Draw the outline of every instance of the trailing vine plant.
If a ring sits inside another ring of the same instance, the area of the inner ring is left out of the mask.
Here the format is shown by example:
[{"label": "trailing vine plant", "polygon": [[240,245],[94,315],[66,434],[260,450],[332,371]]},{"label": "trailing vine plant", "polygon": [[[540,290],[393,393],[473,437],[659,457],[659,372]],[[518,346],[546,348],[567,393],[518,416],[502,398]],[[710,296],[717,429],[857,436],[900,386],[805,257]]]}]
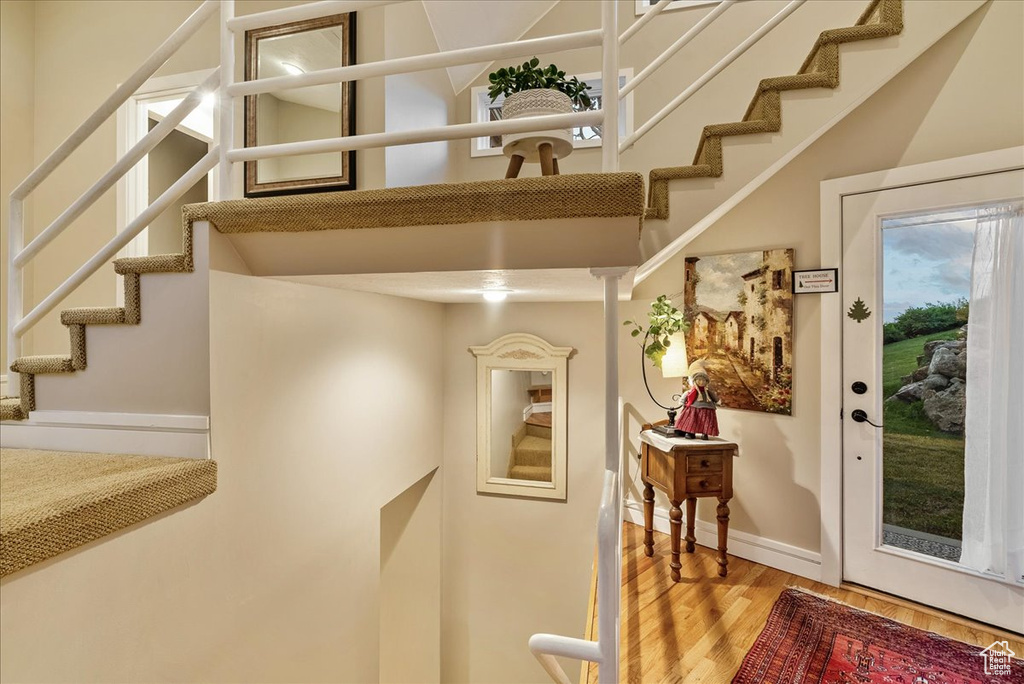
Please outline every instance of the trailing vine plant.
[{"label": "trailing vine plant", "polygon": [[639,322],[628,320],[623,323],[627,326],[634,326],[630,336],[637,338],[643,335],[641,343],[644,355],[657,367],[661,368],[661,362],[671,344],[670,337],[679,332],[684,332],[689,328],[682,312],[677,309],[666,295],[660,295],[651,304],[651,309],[647,315],[646,327]]}]

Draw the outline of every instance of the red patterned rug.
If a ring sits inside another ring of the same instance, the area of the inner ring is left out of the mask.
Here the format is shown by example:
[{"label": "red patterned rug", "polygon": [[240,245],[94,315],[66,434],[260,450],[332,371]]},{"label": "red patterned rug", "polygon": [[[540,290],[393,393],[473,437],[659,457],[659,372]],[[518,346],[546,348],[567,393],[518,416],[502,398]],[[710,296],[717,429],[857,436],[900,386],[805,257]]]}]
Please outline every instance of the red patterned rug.
[{"label": "red patterned rug", "polygon": [[765,627],[746,656],[732,684],[1024,684],[1024,661],[1014,658],[1006,642],[997,643],[984,655],[981,648],[918,629],[798,590],[785,589],[775,604]]}]

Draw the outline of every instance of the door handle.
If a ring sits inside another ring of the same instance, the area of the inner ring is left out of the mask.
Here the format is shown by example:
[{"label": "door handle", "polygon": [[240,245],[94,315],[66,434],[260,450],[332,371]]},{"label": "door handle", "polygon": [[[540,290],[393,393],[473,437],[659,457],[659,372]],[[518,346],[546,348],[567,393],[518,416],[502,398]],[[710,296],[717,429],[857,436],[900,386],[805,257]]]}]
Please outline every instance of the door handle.
[{"label": "door handle", "polygon": [[872,422],[868,419],[866,412],[860,409],[856,409],[851,412],[851,418],[856,422],[860,423],[865,422],[872,426],[876,428],[883,428],[883,425],[879,425]]}]

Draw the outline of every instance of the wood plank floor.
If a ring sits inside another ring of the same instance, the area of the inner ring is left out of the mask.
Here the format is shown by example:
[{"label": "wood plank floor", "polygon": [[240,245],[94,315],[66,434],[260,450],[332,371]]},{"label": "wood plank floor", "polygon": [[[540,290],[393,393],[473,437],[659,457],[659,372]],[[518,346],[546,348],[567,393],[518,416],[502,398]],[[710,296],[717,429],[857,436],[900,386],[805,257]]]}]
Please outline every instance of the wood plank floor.
[{"label": "wood plank floor", "polygon": [[[643,528],[631,523],[624,523],[620,682],[652,684],[690,682],[728,684],[763,627],[771,608],[783,589],[789,586],[801,587],[912,626],[983,647],[1009,635],[985,629],[961,619],[841,588],[835,588],[729,555],[729,576],[719,579],[713,550],[699,545],[694,554],[682,553],[682,581],[674,584],[669,577],[669,536],[655,532],[655,557],[647,558],[643,551]],[[597,666],[585,666],[581,679],[589,684],[597,682]],[[1018,653],[1024,652],[1024,640],[1010,636],[1010,647]],[[596,610],[587,629],[596,634]]]}]

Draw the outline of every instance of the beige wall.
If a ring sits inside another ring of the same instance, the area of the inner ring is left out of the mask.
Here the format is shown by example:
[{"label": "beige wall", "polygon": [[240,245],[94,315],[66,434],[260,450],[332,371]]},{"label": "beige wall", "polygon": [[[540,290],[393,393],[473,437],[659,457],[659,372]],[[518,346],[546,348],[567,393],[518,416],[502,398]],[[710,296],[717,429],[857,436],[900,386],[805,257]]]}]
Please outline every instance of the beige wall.
[{"label": "beige wall", "polygon": [[[530,635],[541,632],[580,636],[584,631],[604,458],[602,425],[604,352],[601,333],[601,304],[505,304],[499,305],[448,305],[445,312],[444,489],[444,616],[442,638],[442,680],[446,682],[507,683],[544,682],[549,679],[526,648]],[[466,347],[486,344],[512,331],[532,333],[554,345],[575,347],[579,352],[568,362],[568,489],[565,503],[476,493],[476,361]]]},{"label": "beige wall", "polygon": [[381,539],[380,580],[380,662],[379,681],[383,684],[435,684],[440,681],[441,631],[442,477],[437,469],[413,485],[382,508],[380,514]]},{"label": "beige wall", "polygon": [[[0,215],[0,287],[5,293],[0,299],[0,330],[4,334],[0,351],[0,376],[7,376],[9,363],[7,359],[6,338],[8,268],[8,199],[11,192],[32,171],[32,145],[35,124],[33,118],[34,86],[34,29],[35,19],[32,2],[20,0],[0,1],[0,110],[0,195],[3,199]],[[25,205],[27,220],[31,219],[32,198]],[[31,293],[31,280],[26,281],[26,296]]]},{"label": "beige wall", "polygon": [[[381,509],[441,464],[442,306],[215,272],[212,278],[212,446],[219,468],[219,490],[204,500],[3,580],[0,593],[0,678],[6,682],[372,682],[377,681],[381,567]],[[393,424],[399,405],[416,407],[405,415],[399,444],[384,444],[385,425]]]},{"label": "beige wall", "polygon": [[[682,291],[683,257],[771,248],[795,248],[795,269],[819,267],[819,184],[822,180],[1024,144],[1024,41],[1024,3],[997,1],[982,8],[722,219],[637,289],[630,310],[638,315],[657,294]],[[836,362],[820,355],[820,297],[837,295],[795,296],[793,416],[785,417],[731,410],[718,411],[723,435],[740,441],[741,456],[735,467],[736,497],[732,505],[732,528],[812,551],[819,551],[820,461],[835,455],[820,453],[818,400],[820,364]],[[631,349],[623,378],[624,394],[643,417],[661,416],[648,399],[637,376],[629,372],[636,362]],[[678,390],[676,384],[657,380],[661,397]],[[713,508],[698,511],[702,519],[713,520]],[[641,494],[634,490],[630,497],[639,502]],[[629,347],[624,335],[621,347]],[[668,506],[659,496],[659,506]]]},{"label": "beige wall", "polygon": [[[209,144],[176,129],[156,146],[148,157],[149,202],[154,201],[209,151]],[[160,254],[179,253],[182,249],[182,232],[181,209],[185,204],[207,201],[208,182],[205,176],[156,218],[148,228],[149,254]]]}]

